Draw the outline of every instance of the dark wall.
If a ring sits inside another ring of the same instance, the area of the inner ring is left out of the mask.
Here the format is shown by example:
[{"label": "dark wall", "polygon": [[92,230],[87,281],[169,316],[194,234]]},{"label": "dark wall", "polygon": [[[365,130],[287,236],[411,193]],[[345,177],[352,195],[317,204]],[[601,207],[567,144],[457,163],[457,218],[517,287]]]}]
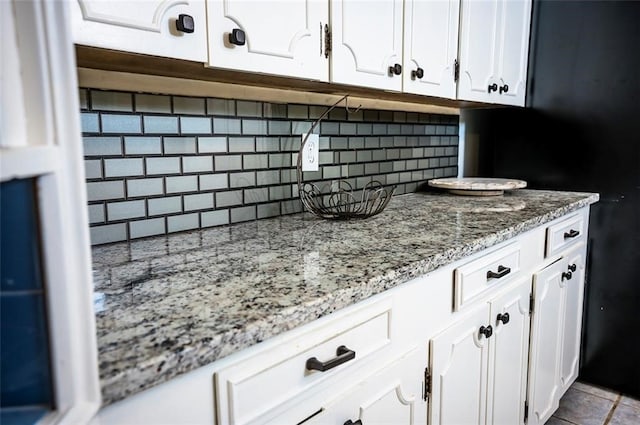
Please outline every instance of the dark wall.
[{"label": "dark wall", "polygon": [[593,206],[591,218],[583,342],[580,379],[640,397],[640,242],[640,1],[534,1],[527,107],[464,111],[462,117],[466,124],[466,136],[478,136],[479,162],[478,175],[526,179],[532,188],[599,192],[602,200]]}]

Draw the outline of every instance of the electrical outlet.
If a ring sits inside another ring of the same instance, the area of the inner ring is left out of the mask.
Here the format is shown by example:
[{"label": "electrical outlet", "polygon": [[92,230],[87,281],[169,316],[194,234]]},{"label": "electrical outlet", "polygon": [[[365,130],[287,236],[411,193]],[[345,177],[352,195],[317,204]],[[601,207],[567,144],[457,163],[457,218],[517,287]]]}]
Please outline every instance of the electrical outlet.
[{"label": "electrical outlet", "polygon": [[[319,134],[310,134],[306,142],[302,151],[302,171],[318,171],[319,167]],[[306,136],[306,133],[301,136],[303,141]]]}]

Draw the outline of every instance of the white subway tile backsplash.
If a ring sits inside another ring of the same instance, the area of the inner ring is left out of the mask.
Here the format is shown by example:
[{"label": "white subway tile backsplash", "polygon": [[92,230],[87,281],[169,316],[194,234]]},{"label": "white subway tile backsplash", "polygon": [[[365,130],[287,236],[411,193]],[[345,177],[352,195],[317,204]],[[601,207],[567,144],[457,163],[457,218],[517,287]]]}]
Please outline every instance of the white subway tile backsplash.
[{"label": "white subway tile backsplash", "polygon": [[136,115],[131,115],[109,114],[103,113],[101,115],[102,133],[109,133],[123,134],[132,133],[141,133],[141,123],[140,116]]},{"label": "white subway tile backsplash", "polygon": [[[309,130],[313,121],[327,109],[323,106],[272,104],[258,101],[160,95],[81,89],[87,187],[92,231],[92,243],[105,243],[263,218],[303,211],[298,196],[296,164],[302,133]],[[303,173],[303,181],[316,182],[325,191],[329,190],[331,182],[341,178],[357,189],[373,180],[398,185],[396,194],[412,191],[427,179],[439,176],[453,176],[457,173],[458,117],[367,110],[348,115],[344,109],[335,109],[315,131],[320,135],[319,171]],[[115,225],[113,234],[107,234],[105,226]]]},{"label": "white subway tile backsplash", "polygon": [[144,124],[144,132],[148,134],[174,134],[178,133],[178,117],[156,116],[144,116],[143,122]]},{"label": "white subway tile backsplash", "polygon": [[183,173],[206,172],[213,172],[213,156],[188,156],[182,158],[183,168]]},{"label": "white subway tile backsplash", "polygon": [[171,97],[162,95],[140,94],[135,94],[134,97],[135,104],[135,108],[136,112],[146,112],[169,113],[171,112]]},{"label": "white subway tile backsplash", "polygon": [[129,230],[130,238],[140,238],[149,236],[165,234],[166,233],[165,224],[165,218],[155,218],[152,219],[133,221],[129,223]]},{"label": "white subway tile backsplash", "polygon": [[208,227],[229,224],[229,211],[230,210],[226,209],[212,211],[202,212],[200,216],[201,224],[202,227]]},{"label": "white subway tile backsplash", "polygon": [[246,207],[234,208],[230,210],[231,220],[232,223],[243,222],[257,219],[256,218],[256,206],[244,206]]},{"label": "white subway tile backsplash", "polygon": [[96,133],[100,131],[99,123],[98,114],[94,113],[90,113],[82,112],[81,115],[81,125],[83,133]]},{"label": "white subway tile backsplash", "polygon": [[162,158],[146,158],[146,174],[152,175],[176,174],[181,172],[180,165],[180,157],[164,157]]},{"label": "white subway tile backsplash", "polygon": [[213,209],[214,205],[214,198],[213,193],[202,193],[204,194],[184,195],[184,210],[187,211],[207,209]]},{"label": "white subway tile backsplash", "polygon": [[87,191],[88,201],[94,201],[124,198],[124,181],[104,181],[102,182],[87,182]]},{"label": "white subway tile backsplash", "polygon": [[199,175],[199,190],[205,190],[226,189],[228,186],[228,174],[208,174],[204,175]]},{"label": "white subway tile backsplash", "polygon": [[150,216],[175,213],[182,211],[182,200],[180,196],[172,196],[174,197],[153,198],[147,200],[148,207],[148,211]]},{"label": "white subway tile backsplash", "polygon": [[112,202],[107,204],[107,216],[109,221],[123,220],[125,219],[141,217],[145,216],[145,200],[138,200],[136,201]]},{"label": "white subway tile backsplash", "polygon": [[229,152],[255,152],[255,142],[254,138],[248,137],[231,137],[228,139],[229,147]]},{"label": "white subway tile backsplash", "polygon": [[132,94],[123,92],[97,91],[93,93],[91,98],[92,102],[91,106],[93,110],[114,111],[124,111],[131,112],[133,111],[132,100]]},{"label": "white subway tile backsplash", "polygon": [[226,156],[215,156],[215,171],[242,170],[242,155],[228,155]]},{"label": "white subway tile backsplash", "polygon": [[161,137],[148,137],[128,136],[124,138],[125,152],[126,155],[134,155],[157,154],[162,154]]},{"label": "white subway tile backsplash", "polygon": [[233,173],[229,174],[230,187],[233,188],[246,187],[251,186],[255,186],[256,183],[255,178],[255,172],[243,172],[241,173]]},{"label": "white subway tile backsplash", "polygon": [[205,98],[197,98],[185,97],[173,96],[173,112],[177,114],[205,115]]},{"label": "white subway tile backsplash", "polygon": [[192,175],[188,176],[166,177],[165,185],[167,193],[175,193],[192,192],[198,190],[198,176]]},{"label": "white subway tile backsplash", "polygon": [[180,128],[182,134],[207,134],[211,133],[212,125],[211,118],[207,117],[180,117]]},{"label": "white subway tile backsplash", "polygon": [[111,224],[99,226],[92,226],[90,229],[90,237],[92,245],[102,244],[119,241],[126,240],[127,236],[126,225],[125,223],[119,223],[117,224]]},{"label": "white subway tile backsplash", "polygon": [[94,179],[103,177],[102,172],[102,161],[99,159],[95,160],[84,160],[85,171],[85,175],[86,179]]},{"label": "white subway tile backsplash", "polygon": [[120,159],[104,159],[105,177],[139,176],[143,175],[143,162],[142,158],[124,158]]},{"label": "white subway tile backsplash", "polygon": [[195,229],[199,227],[199,213],[193,213],[184,215],[172,216],[167,217],[167,225],[169,233],[187,230]]},{"label": "white subway tile backsplash", "polygon": [[147,196],[160,195],[164,193],[163,179],[161,176],[157,178],[135,179],[130,179],[126,181],[127,187],[127,197],[138,197]]}]

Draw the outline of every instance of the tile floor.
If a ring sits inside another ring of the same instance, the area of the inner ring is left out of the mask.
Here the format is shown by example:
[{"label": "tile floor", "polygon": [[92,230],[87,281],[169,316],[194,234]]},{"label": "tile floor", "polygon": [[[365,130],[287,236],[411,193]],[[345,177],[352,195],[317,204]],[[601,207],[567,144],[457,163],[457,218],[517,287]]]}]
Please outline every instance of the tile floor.
[{"label": "tile floor", "polygon": [[560,402],[560,406],[546,425],[640,425],[640,401],[623,395],[614,391],[580,382],[575,382],[564,395]]}]

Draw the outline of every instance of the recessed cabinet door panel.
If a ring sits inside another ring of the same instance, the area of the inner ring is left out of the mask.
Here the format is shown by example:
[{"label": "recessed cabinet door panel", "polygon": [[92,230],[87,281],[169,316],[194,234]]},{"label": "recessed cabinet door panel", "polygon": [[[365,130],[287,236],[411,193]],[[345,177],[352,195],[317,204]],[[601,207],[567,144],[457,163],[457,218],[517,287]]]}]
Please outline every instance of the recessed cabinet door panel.
[{"label": "recessed cabinet door panel", "polygon": [[497,74],[499,78],[498,86],[507,86],[508,90],[501,93],[498,89],[499,100],[500,104],[507,104],[519,106],[523,106],[525,99],[529,41],[531,10],[531,0],[513,0],[503,2],[502,18],[504,34],[501,38],[500,55],[500,64]]},{"label": "recessed cabinet door panel", "polygon": [[434,425],[461,424],[479,424],[484,422],[486,408],[486,399],[488,352],[489,340],[479,334],[479,327],[489,325],[489,305],[485,304],[431,340],[430,350],[432,365],[432,390],[430,404],[430,424]]},{"label": "recessed cabinet door panel", "polygon": [[476,101],[499,102],[497,91],[488,92],[488,85],[498,82],[495,65],[499,56],[498,45],[498,39],[500,35],[500,19],[501,5],[505,1],[497,0],[464,0],[461,5],[460,56],[460,72],[458,86],[458,99]]},{"label": "recessed cabinet door panel", "polygon": [[569,271],[575,266],[571,279],[563,281],[566,294],[566,298],[562,344],[562,353],[560,369],[560,384],[562,388],[562,394],[567,390],[576,379],[578,375],[580,351],[580,345],[584,288],[584,244],[579,249],[568,256],[568,263]]},{"label": "recessed cabinet door panel", "polygon": [[[79,0],[71,3],[71,19],[74,42],[78,44],[138,53],[202,62],[206,62],[206,36],[207,32],[205,6],[204,0],[150,0],[129,2],[90,0]],[[194,31],[190,33],[177,31],[176,21],[181,13],[193,17]]]},{"label": "recessed cabinet door panel", "polygon": [[[318,407],[323,409],[322,413],[303,423],[307,425],[343,424],[350,420],[354,422],[361,420],[363,424],[369,425],[373,424],[382,425],[426,425],[427,404],[422,398],[422,390],[424,371],[428,363],[427,344],[413,350],[398,360],[369,377],[361,381],[343,393],[338,393],[334,401]],[[341,386],[348,386],[349,382],[342,382]]]},{"label": "recessed cabinet door panel", "polygon": [[[324,55],[324,25],[328,23],[328,3],[319,0],[300,1],[288,0],[272,2],[253,0],[208,0],[207,7],[209,34],[209,66],[328,81],[328,61]],[[245,38],[243,45],[230,43],[229,36],[235,28],[244,32]]]},{"label": "recessed cabinet door panel", "polygon": [[515,288],[493,300],[491,304],[492,319],[495,332],[491,339],[491,348],[489,372],[488,417],[487,424],[521,424],[524,420],[524,409],[526,394],[530,323],[529,308],[531,285],[531,277],[525,277]]},{"label": "recessed cabinet door panel", "polygon": [[400,75],[390,74],[389,67],[397,64],[402,66],[403,6],[402,0],[363,0],[359,1],[333,0],[331,4],[331,19],[333,36],[331,66],[331,82],[401,91],[402,85],[402,73],[409,71],[402,69]]},{"label": "recessed cabinet door panel", "polygon": [[455,99],[456,95],[456,84],[454,78],[454,62],[457,58],[458,42],[459,1],[439,0],[426,1],[414,0],[407,0],[405,4],[404,37],[404,55],[403,90],[407,92]]},{"label": "recessed cabinet door panel", "polygon": [[561,390],[559,379],[559,367],[561,351],[561,330],[563,326],[563,309],[565,293],[563,289],[562,274],[567,268],[566,260],[561,260],[534,275],[534,309],[532,319],[532,329],[529,380],[529,412],[528,425],[544,424],[558,407]]}]

